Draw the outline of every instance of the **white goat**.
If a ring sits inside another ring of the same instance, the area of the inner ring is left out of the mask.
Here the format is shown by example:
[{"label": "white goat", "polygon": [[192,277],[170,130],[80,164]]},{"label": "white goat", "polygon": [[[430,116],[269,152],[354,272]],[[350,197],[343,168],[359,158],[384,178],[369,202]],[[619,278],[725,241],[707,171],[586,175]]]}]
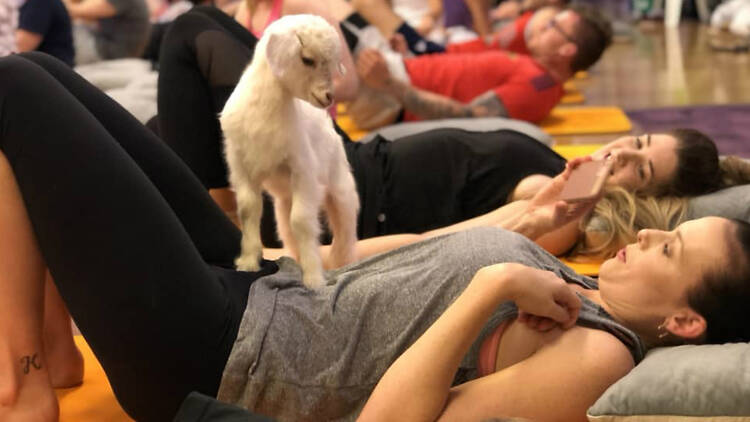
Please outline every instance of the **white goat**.
[{"label": "white goat", "polygon": [[253,59],[223,109],[220,120],[225,139],[225,151],[230,173],[230,181],[236,194],[243,235],[240,255],[235,262],[238,269],[249,271],[257,270],[262,252],[260,233],[260,220],[262,212],[262,189],[273,196],[278,234],[286,247],[297,257],[303,272],[303,283],[310,287],[320,286],[325,281],[318,247],[320,207],[324,206],[333,235],[331,257],[333,265],[343,265],[353,260],[356,240],[356,224],[359,202],[355,186],[340,138],[334,129],[326,108],[332,104],[332,72],[337,70],[343,74],[344,69],[340,62],[340,41],[337,31],[321,17],[310,15],[292,15],[283,17],[269,26],[256,46]]}]

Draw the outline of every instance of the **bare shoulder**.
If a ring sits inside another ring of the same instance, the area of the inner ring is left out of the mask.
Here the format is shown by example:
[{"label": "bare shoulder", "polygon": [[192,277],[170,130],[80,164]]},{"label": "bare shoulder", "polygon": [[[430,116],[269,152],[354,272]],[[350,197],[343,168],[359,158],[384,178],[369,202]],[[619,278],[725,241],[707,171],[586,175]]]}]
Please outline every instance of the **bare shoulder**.
[{"label": "bare shoulder", "polygon": [[568,362],[567,366],[568,378],[575,381],[582,397],[588,397],[586,407],[590,406],[606,389],[628,373],[634,367],[635,363],[630,351],[619,339],[609,332],[597,329],[577,326],[564,332],[557,341],[544,346],[537,354],[546,355],[554,360]]},{"label": "bare shoulder", "polygon": [[618,378],[624,375],[634,367],[634,361],[628,348],[619,339],[609,332],[597,329],[576,326],[560,337],[560,345],[566,353],[573,353],[577,355],[584,365],[600,374],[608,373]]},{"label": "bare shoulder", "polygon": [[514,416],[537,420],[569,422],[586,421],[586,411],[608,388],[632,369],[633,361],[627,348],[617,338],[606,332],[577,326],[563,332],[549,334],[546,341],[530,356],[497,372],[457,386],[452,389],[448,401],[440,420],[479,420],[501,416]]}]

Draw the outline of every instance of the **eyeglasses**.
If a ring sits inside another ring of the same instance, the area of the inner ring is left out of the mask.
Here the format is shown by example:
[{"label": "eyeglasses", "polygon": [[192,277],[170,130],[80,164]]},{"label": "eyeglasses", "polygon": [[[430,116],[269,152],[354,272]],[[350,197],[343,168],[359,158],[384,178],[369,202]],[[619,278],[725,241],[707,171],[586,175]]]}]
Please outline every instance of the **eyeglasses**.
[{"label": "eyeglasses", "polygon": [[576,40],[571,36],[564,31],[561,26],[557,23],[556,19],[552,18],[554,19],[549,20],[548,24],[547,25],[548,28],[553,28],[564,37],[567,41],[577,45],[578,44]]}]

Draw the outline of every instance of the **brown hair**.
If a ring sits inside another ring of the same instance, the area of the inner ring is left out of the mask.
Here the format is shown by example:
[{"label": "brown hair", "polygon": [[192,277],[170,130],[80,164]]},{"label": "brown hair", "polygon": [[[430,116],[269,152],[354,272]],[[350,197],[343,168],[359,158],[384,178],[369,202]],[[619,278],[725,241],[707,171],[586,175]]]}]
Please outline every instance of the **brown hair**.
[{"label": "brown hair", "polygon": [[568,256],[574,259],[577,255],[585,260],[592,258],[605,259],[614,256],[615,252],[625,245],[636,241],[636,234],[640,229],[649,228],[663,230],[671,230],[687,218],[687,199],[674,197],[645,197],[637,196],[620,187],[613,187],[606,190],[603,197],[599,200],[590,216],[580,222],[581,237]]},{"label": "brown hair", "polygon": [[686,128],[678,128],[667,133],[677,139],[677,170],[668,184],[657,189],[656,194],[660,196],[668,195],[675,196],[693,196],[708,193],[721,188],[718,152],[713,140],[698,130]]},{"label": "brown hair", "polygon": [[578,15],[580,19],[573,32],[572,37],[575,41],[577,48],[577,52],[570,65],[572,73],[587,69],[597,62],[607,47],[611,44],[613,31],[610,20],[606,17],[596,8],[582,4],[569,5],[567,9]]},{"label": "brown hair", "polygon": [[750,223],[734,219],[734,228],[728,236],[733,240],[728,259],[732,266],[721,266],[709,272],[704,276],[702,281],[687,292],[687,300],[690,307],[703,316],[706,321],[705,343],[714,344],[733,342],[743,342],[750,341],[750,326],[746,323],[750,315],[747,305],[750,301]]}]

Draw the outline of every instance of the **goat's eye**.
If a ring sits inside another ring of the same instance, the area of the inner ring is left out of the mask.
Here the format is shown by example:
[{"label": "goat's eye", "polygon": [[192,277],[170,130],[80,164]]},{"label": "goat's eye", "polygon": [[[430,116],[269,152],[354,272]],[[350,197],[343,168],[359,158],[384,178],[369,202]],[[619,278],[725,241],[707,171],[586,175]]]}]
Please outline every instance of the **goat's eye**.
[{"label": "goat's eye", "polygon": [[302,56],[301,59],[303,63],[305,66],[314,67],[315,65],[315,61],[312,59]]}]

